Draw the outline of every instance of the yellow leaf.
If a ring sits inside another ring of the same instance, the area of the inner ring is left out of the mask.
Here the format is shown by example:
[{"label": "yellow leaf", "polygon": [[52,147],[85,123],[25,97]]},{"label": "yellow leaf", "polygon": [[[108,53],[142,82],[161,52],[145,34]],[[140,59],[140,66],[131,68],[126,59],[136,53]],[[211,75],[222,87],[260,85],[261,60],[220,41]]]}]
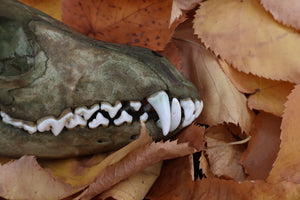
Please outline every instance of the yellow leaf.
[{"label": "yellow leaf", "polygon": [[282,132],[280,137],[281,141],[280,148],[277,158],[274,163],[273,167],[267,180],[270,182],[275,183],[282,181],[287,181],[292,182],[299,183],[300,179],[300,159],[299,155],[300,149],[300,104],[299,105],[300,99],[300,85],[297,85],[290,95],[288,96],[288,100],[286,104],[286,108],[284,112],[281,127]]},{"label": "yellow leaf", "polygon": [[267,11],[269,11],[277,21],[289,27],[293,27],[299,31],[300,29],[300,19],[299,21],[300,15],[300,5],[298,0],[283,0],[285,1],[277,0],[261,0],[261,3]]},{"label": "yellow leaf", "polygon": [[241,72],[240,72],[235,69],[231,67],[225,62],[219,59],[220,65],[227,76],[235,86],[240,92],[250,94],[248,98],[248,104],[249,108],[253,109],[260,110],[273,114],[277,116],[282,116],[284,108],[284,103],[286,102],[287,98],[294,86],[295,85],[291,83],[286,81],[280,81],[272,80]]},{"label": "yellow leaf", "polygon": [[35,8],[51,16],[52,17],[57,19],[61,21],[62,10],[61,9],[60,4],[60,0],[18,0],[21,2],[27,5]]},{"label": "yellow leaf", "polygon": [[257,0],[210,0],[202,3],[195,16],[194,23],[195,34],[204,42],[206,47],[209,48],[224,59],[231,65],[241,71],[272,79],[290,81],[296,83],[300,83],[300,58],[299,54],[300,50],[300,34],[276,22],[269,13],[264,10]]}]

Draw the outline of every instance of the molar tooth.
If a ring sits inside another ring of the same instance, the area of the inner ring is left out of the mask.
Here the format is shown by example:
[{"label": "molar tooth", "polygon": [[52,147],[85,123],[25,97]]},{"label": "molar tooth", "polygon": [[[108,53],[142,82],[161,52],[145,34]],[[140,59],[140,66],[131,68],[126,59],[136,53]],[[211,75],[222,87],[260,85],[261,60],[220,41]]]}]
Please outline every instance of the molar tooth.
[{"label": "molar tooth", "polygon": [[30,133],[31,134],[35,133],[36,131],[37,133],[37,127],[35,123],[31,122],[27,122],[23,124],[23,129]]},{"label": "molar tooth", "polygon": [[73,117],[73,113],[68,109],[63,112],[59,118],[60,119],[55,119],[54,117],[50,116],[49,117],[45,117],[37,121],[37,129],[41,132],[47,131],[51,130],[54,135],[57,136],[61,132],[65,125],[67,121],[71,119]]},{"label": "molar tooth", "polygon": [[141,102],[137,101],[130,101],[130,106],[136,111],[138,111],[141,107],[142,106]]},{"label": "molar tooth", "polygon": [[93,105],[89,110],[86,106],[76,108],[74,113],[78,115],[83,116],[84,120],[88,120],[94,113],[100,109],[100,108],[99,104],[97,104]]},{"label": "molar tooth", "polygon": [[98,112],[96,118],[88,124],[90,128],[95,128],[99,126],[99,125],[108,126],[109,124],[109,120],[104,117],[100,112]]},{"label": "molar tooth", "polygon": [[175,130],[179,125],[181,121],[181,107],[179,102],[177,98],[173,98],[172,100],[171,107],[171,121],[170,132]]},{"label": "molar tooth", "polygon": [[195,115],[193,114],[195,110],[195,106],[193,102],[190,98],[182,100],[180,102],[182,109],[183,107],[184,113],[184,118],[182,123],[182,127],[185,127],[189,125],[194,121],[195,117]]},{"label": "molar tooth", "polygon": [[113,106],[110,104],[106,102],[102,102],[101,105],[101,110],[103,110],[109,113],[109,116],[112,118],[114,118],[117,113],[122,106],[121,102],[119,101],[117,101],[115,105],[116,106]]},{"label": "molar tooth", "polygon": [[127,112],[123,110],[121,113],[121,114],[119,118],[114,120],[114,124],[118,126],[124,123],[124,122],[131,123],[132,121],[132,116],[127,113]]},{"label": "molar tooth", "polygon": [[36,127],[35,123],[32,122],[19,120],[11,118],[10,116],[5,113],[1,111],[0,113],[2,118],[3,122],[11,125],[15,127],[24,129],[25,130],[31,134],[35,133],[37,131],[37,127]]},{"label": "molar tooth", "polygon": [[203,107],[203,101],[201,100],[202,101],[196,100],[195,101],[195,115],[194,113],[195,117],[195,118],[199,117],[200,113],[201,114]]},{"label": "molar tooth", "polygon": [[144,113],[140,116],[140,120],[144,122],[146,122],[148,118],[148,114],[146,112]]},{"label": "molar tooth", "polygon": [[147,98],[148,102],[150,103],[157,113],[162,126],[162,131],[165,136],[169,133],[171,122],[170,104],[168,95],[167,94],[165,91],[161,91],[154,94]]},{"label": "molar tooth", "polygon": [[68,120],[65,125],[66,128],[71,129],[77,126],[78,125],[82,126],[86,126],[87,125],[87,121],[82,118],[84,117],[77,115],[79,114],[73,114],[73,117]]}]

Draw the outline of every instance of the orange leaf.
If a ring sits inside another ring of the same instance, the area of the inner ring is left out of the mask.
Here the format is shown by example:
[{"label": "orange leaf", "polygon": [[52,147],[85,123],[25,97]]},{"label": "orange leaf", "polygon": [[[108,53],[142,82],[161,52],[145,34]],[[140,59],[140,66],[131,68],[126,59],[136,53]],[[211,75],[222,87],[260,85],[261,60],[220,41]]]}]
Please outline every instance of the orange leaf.
[{"label": "orange leaf", "polygon": [[75,188],[68,184],[54,177],[51,172],[48,171],[41,168],[33,156],[24,156],[18,160],[9,162],[9,163],[0,166],[0,196],[7,199],[38,199],[36,200],[43,199],[60,199],[65,198],[83,189],[79,187]]},{"label": "orange leaf", "polygon": [[275,19],[276,20],[285,25],[289,27],[292,27],[299,31],[300,29],[300,24],[299,17],[300,19],[300,14],[299,9],[300,11],[300,5],[298,0],[287,0],[283,1],[279,0],[261,0],[261,3],[264,7],[267,10],[272,14]]},{"label": "orange leaf", "polygon": [[52,17],[57,19],[61,21],[62,10],[61,9],[60,4],[60,0],[18,0],[21,2],[27,5],[35,8],[51,16]]},{"label": "orange leaf", "polygon": [[286,108],[284,112],[281,126],[281,130],[282,130],[280,139],[281,139],[280,149],[277,158],[274,163],[273,167],[267,180],[272,183],[276,183],[284,180],[292,182],[299,183],[300,179],[300,159],[299,155],[300,149],[300,111],[299,113],[300,107],[300,85],[297,85],[290,95],[288,96],[288,100],[286,104]]},{"label": "orange leaf", "polygon": [[219,59],[220,65],[225,73],[238,90],[241,92],[250,94],[248,98],[248,104],[249,108],[258,110],[262,110],[273,114],[277,116],[282,116],[284,108],[284,104],[286,101],[289,94],[295,85],[286,81],[280,81],[272,80],[241,72],[240,72],[235,69],[231,67],[225,62]]},{"label": "orange leaf", "polygon": [[239,164],[240,157],[244,149],[243,145],[228,145],[228,143],[237,141],[228,130],[225,125],[219,125],[208,128],[205,134],[205,137],[207,145],[207,150],[204,152],[207,156],[210,167],[211,172],[218,177],[221,177],[229,179],[233,179],[239,181],[243,181],[246,177],[244,173],[243,169],[240,163]]},{"label": "orange leaf", "polygon": [[168,42],[172,35],[175,28],[182,20],[176,20],[169,29],[169,27],[172,5],[172,0],[147,0],[143,1],[129,0],[124,1],[110,0],[101,1],[99,0],[94,1],[76,0],[62,0],[62,7],[63,13],[62,17],[63,21],[76,29],[80,32],[100,40],[111,42],[127,44],[147,47],[156,50],[162,50]]},{"label": "orange leaf", "polygon": [[250,135],[252,136],[250,141],[249,141],[247,149],[243,153],[241,158],[241,162],[247,173],[249,175],[248,179],[260,179],[265,180],[269,174],[273,164],[276,158],[279,149],[280,139],[280,130],[281,118],[273,116],[273,115],[265,113],[259,113],[256,117],[254,123],[254,127],[251,131]]},{"label": "orange leaf", "polygon": [[277,23],[263,8],[257,0],[210,0],[202,3],[195,16],[194,23],[195,32],[204,43],[207,48],[211,48],[217,55],[219,55],[235,68],[246,73],[250,72],[256,75],[272,79],[290,81],[296,83],[300,83],[300,70],[299,66],[300,60],[299,54],[300,50],[300,35],[294,31]]}]

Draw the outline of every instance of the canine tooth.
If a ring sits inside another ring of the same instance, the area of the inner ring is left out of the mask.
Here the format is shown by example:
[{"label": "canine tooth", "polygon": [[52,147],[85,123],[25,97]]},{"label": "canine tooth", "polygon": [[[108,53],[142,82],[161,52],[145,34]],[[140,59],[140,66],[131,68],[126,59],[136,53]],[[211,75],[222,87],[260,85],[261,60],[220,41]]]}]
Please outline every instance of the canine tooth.
[{"label": "canine tooth", "polygon": [[195,117],[194,113],[195,109],[195,106],[193,102],[190,98],[182,100],[180,102],[182,109],[183,107],[184,114],[184,118],[182,123],[182,127],[185,127],[189,125],[194,121]]},{"label": "canine tooth", "polygon": [[123,110],[121,113],[121,114],[119,118],[114,120],[114,124],[118,126],[124,123],[124,122],[131,123],[132,121],[132,116],[127,113],[127,112]]},{"label": "canine tooth", "polygon": [[99,125],[108,126],[109,122],[109,120],[104,117],[100,112],[98,112],[96,118],[88,124],[90,128],[95,128],[99,126]]},{"label": "canine tooth", "polygon": [[195,117],[195,118],[199,117],[200,113],[202,112],[203,106],[203,101],[201,100],[202,101],[196,100],[195,101],[195,115],[194,113]]},{"label": "canine tooth", "polygon": [[61,132],[65,125],[67,121],[71,119],[73,117],[73,113],[69,111],[70,112],[63,112],[60,118],[59,119],[55,119],[55,118],[51,116],[49,117],[45,117],[37,121],[37,129],[41,132],[47,131],[51,130],[54,135],[57,136]]},{"label": "canine tooth", "polygon": [[74,113],[78,115],[83,116],[84,119],[87,120],[98,110],[100,109],[100,108],[99,104],[97,104],[93,105],[89,110],[86,106],[82,107],[76,108]]},{"label": "canine tooth", "polygon": [[106,102],[102,102],[101,105],[101,110],[103,110],[109,113],[109,116],[112,118],[114,118],[117,113],[122,106],[121,102],[119,101],[117,101],[115,105],[116,106],[113,106],[110,104]]},{"label": "canine tooth", "polygon": [[130,106],[136,111],[138,111],[141,107],[142,106],[141,102],[137,101],[130,101]]},{"label": "canine tooth", "polygon": [[148,114],[146,112],[144,113],[140,116],[140,120],[144,122],[146,122],[148,118]]},{"label": "canine tooth", "polygon": [[171,122],[170,131],[174,131],[179,125],[181,121],[181,107],[179,102],[178,99],[174,98],[172,99],[171,108]]},{"label": "canine tooth", "polygon": [[77,115],[79,114],[74,114],[72,118],[70,118],[70,120],[66,122],[65,127],[69,129],[71,129],[77,126],[78,125],[82,126],[86,126],[87,125],[87,121],[82,118],[84,117]]},{"label": "canine tooth", "polygon": [[159,117],[160,122],[161,122],[163,134],[166,136],[169,132],[170,128],[171,120],[170,105],[169,98],[166,92],[162,91],[161,91],[154,94],[147,98],[148,102],[150,103],[157,113]]}]

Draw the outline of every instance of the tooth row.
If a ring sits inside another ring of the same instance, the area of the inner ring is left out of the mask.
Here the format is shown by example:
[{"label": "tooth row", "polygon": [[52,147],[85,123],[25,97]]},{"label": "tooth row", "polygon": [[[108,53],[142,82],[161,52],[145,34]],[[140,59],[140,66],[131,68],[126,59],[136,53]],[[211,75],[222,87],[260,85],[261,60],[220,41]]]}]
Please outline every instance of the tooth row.
[{"label": "tooth row", "polygon": [[[51,116],[44,117],[38,120],[37,123],[15,119],[12,118],[1,110],[0,113],[3,122],[11,125],[15,127],[23,129],[32,134],[38,131],[40,132],[51,131],[56,136],[60,134],[64,127],[71,129],[77,126],[85,127],[87,126],[93,129],[100,126],[107,127],[109,124],[109,119],[105,118],[99,110],[103,110],[107,112],[109,116],[113,119],[122,107],[122,103],[118,101],[113,105],[102,101],[101,106],[97,103],[89,108],[85,106],[77,108],[73,112],[69,109],[64,110],[58,118]],[[185,127],[192,123],[192,121],[200,115],[203,107],[203,102],[198,100],[193,101],[191,98],[183,99],[179,101],[176,97],[172,99],[171,104],[167,93],[164,91],[160,91],[148,97],[147,100],[157,113],[159,119],[156,124],[161,128],[164,135],[166,135],[179,127]],[[123,110],[118,118],[113,120],[113,123],[117,126],[127,123],[129,124],[133,122],[133,117]],[[142,106],[141,102],[135,101],[130,101],[129,106],[135,111],[139,111]],[[148,114],[145,112],[140,117],[140,121],[146,122],[148,118]],[[95,114],[96,116],[94,119],[88,123],[88,120]]]}]

